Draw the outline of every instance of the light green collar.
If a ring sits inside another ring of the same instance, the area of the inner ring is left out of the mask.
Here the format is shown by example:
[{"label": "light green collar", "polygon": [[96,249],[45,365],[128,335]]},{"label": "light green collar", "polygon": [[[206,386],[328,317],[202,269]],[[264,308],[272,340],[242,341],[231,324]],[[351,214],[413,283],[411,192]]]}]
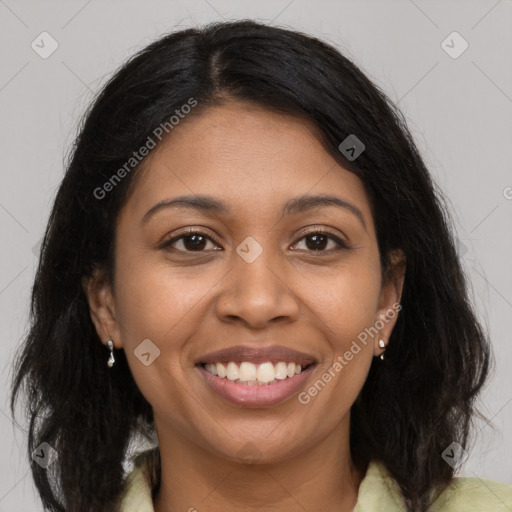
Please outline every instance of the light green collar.
[{"label": "light green collar", "polygon": [[[455,478],[452,482],[435,501],[428,512],[512,512],[512,486],[478,478]],[[408,512],[397,484],[382,463],[371,461],[359,488],[357,502],[353,512]],[[145,461],[149,460],[147,456],[153,449],[141,453],[135,458],[138,462],[128,476],[125,483],[125,490],[121,498],[120,512],[154,512],[152,497],[152,489],[143,469]]]}]

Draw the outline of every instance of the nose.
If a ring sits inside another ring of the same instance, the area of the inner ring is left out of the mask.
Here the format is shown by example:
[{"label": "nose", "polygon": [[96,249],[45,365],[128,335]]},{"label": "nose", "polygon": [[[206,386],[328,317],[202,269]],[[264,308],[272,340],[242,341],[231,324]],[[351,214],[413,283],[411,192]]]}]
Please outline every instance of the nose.
[{"label": "nose", "polygon": [[216,313],[223,322],[242,322],[248,327],[254,329],[262,329],[276,322],[291,322],[297,320],[300,307],[300,302],[293,290],[293,283],[291,283],[292,267],[285,268],[285,263],[280,264],[272,254],[270,250],[264,250],[253,262],[249,263],[235,253],[233,257],[233,268],[222,281],[222,287],[216,305]]}]

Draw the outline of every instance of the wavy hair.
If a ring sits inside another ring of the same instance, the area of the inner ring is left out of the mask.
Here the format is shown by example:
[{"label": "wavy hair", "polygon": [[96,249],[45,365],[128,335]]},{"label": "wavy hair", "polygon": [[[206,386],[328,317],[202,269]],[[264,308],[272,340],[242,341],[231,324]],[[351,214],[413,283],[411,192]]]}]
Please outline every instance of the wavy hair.
[{"label": "wavy hair", "polygon": [[[490,373],[491,346],[470,302],[466,279],[455,247],[452,222],[442,196],[428,172],[400,111],[364,73],[335,47],[303,33],[242,19],[178,31],[162,36],[129,59],[106,83],[84,116],[49,217],[31,296],[30,327],[15,361],[11,400],[12,415],[21,390],[26,389],[25,411],[29,419],[28,455],[35,484],[46,509],[53,511],[113,511],[125,480],[124,464],[130,441],[137,435],[154,435],[153,409],[138,390],[122,350],[117,350],[115,367],[105,365],[108,352],[95,331],[81,282],[98,267],[114,280],[115,228],[118,213],[136,184],[144,159],[102,198],[96,193],[162,123],[193,97],[198,101],[190,117],[226,101],[249,101],[274,112],[291,114],[316,126],[320,142],[339,163],[362,180],[372,208],[384,280],[389,276],[391,251],[401,248],[407,261],[400,313],[388,344],[384,361],[374,358],[366,381],[351,410],[350,446],[354,464],[363,469],[370,460],[381,461],[397,481],[409,512],[427,510],[430,502],[454,479],[454,470],[440,455],[454,441],[467,448],[477,411],[476,399]],[[58,452],[58,458],[47,470],[34,463],[29,455],[44,441]],[[355,134],[367,147],[356,160],[349,161],[337,147],[349,134]]]}]

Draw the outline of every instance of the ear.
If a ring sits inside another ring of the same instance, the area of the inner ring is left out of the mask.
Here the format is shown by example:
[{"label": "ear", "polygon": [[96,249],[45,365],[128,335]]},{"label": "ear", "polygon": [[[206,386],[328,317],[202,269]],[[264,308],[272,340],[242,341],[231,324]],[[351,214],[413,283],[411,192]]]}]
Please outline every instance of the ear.
[{"label": "ear", "polygon": [[376,327],[380,332],[375,336],[374,349],[374,355],[377,356],[384,352],[385,348],[379,347],[379,340],[383,340],[386,346],[396,323],[401,306],[400,304],[402,293],[406,267],[406,259],[402,250],[398,249],[392,252],[390,259],[391,267],[382,285],[379,301],[376,322]]},{"label": "ear", "polygon": [[82,286],[88,302],[92,321],[95,327],[100,340],[105,344],[110,337],[113,340],[115,348],[120,348],[122,345],[119,326],[117,321],[112,290],[103,270],[96,267],[90,276],[84,276],[82,279]]}]

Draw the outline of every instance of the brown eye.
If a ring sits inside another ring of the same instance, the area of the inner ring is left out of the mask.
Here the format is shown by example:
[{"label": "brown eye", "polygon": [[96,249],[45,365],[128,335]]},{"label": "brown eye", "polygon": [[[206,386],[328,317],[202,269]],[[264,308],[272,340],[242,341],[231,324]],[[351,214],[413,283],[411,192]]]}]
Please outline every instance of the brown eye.
[{"label": "brown eye", "polygon": [[[339,238],[331,233],[322,231],[314,231],[309,233],[308,233],[299,240],[299,242],[302,240],[306,240],[305,244],[306,250],[310,251],[323,252],[329,252],[336,251],[342,249],[348,249],[348,245]],[[329,242],[334,242],[334,249],[331,245],[331,249],[325,250],[329,246]]]},{"label": "brown eye", "polygon": [[[185,233],[172,238],[165,243],[162,248],[170,248],[179,252],[204,252],[208,250],[220,250],[214,240],[200,231],[189,230]],[[328,253],[342,249],[349,249],[348,245],[339,238],[331,233],[317,230],[305,234],[296,244],[305,239],[305,251]],[[215,246],[208,249],[208,242],[210,242]],[[329,248],[329,242],[334,245]]]},{"label": "brown eye", "polygon": [[190,230],[185,233],[168,240],[161,248],[168,248],[170,247],[174,250],[181,252],[204,252],[209,242],[216,245],[212,239],[203,233],[198,231]]}]

